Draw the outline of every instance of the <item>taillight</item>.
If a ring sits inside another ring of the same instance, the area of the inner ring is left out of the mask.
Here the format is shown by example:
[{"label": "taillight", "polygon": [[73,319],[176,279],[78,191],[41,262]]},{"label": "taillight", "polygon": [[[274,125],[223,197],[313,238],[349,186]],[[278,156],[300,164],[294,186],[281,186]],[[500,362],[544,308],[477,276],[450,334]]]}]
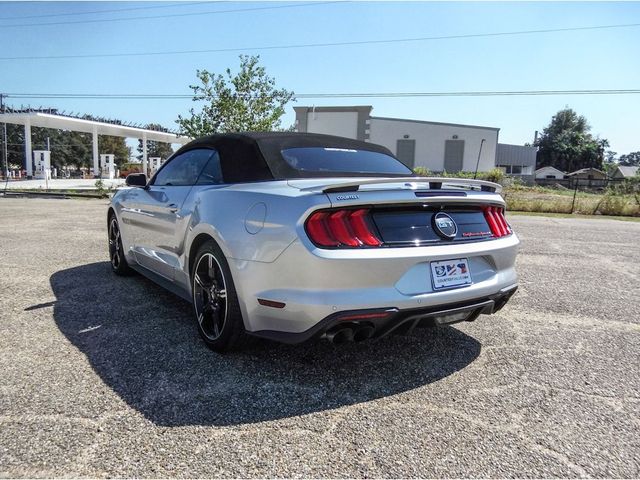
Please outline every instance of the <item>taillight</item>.
[{"label": "taillight", "polygon": [[326,219],[330,213],[324,212],[316,212],[307,220],[306,227],[307,233],[313,242],[322,246],[338,246],[339,242],[330,234],[326,223]]},{"label": "taillight", "polygon": [[369,218],[369,211],[365,209],[352,210],[342,209],[329,211],[319,211],[312,214],[307,221],[305,227],[307,234],[314,244],[323,247],[345,247],[349,248],[368,247],[377,247],[383,245],[376,234]]},{"label": "taillight", "polygon": [[355,234],[349,224],[350,211],[346,210],[340,210],[330,214],[327,219],[328,232],[341,244],[350,247],[357,247],[364,243],[359,240]]},{"label": "taillight", "polygon": [[360,209],[351,213],[349,219],[354,232],[357,237],[364,245],[371,246],[380,246],[382,242],[378,238],[373,232],[373,228],[371,225],[371,221],[369,218],[369,211],[366,209]]},{"label": "taillight", "polygon": [[512,233],[504,215],[504,209],[500,207],[487,206],[483,208],[484,215],[494,237],[500,237],[508,235]]},{"label": "taillight", "polygon": [[502,226],[503,231],[503,235],[508,235],[512,232],[506,220],[504,213],[504,209],[502,208],[496,208],[497,216]]}]

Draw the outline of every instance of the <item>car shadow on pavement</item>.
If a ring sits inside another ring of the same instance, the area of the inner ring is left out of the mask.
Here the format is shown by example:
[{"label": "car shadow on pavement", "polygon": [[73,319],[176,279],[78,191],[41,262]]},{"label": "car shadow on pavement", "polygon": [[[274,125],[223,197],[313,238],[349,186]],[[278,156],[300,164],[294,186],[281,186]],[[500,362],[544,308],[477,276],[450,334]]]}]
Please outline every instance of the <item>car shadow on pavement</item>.
[{"label": "car shadow on pavement", "polygon": [[292,346],[263,341],[242,352],[220,355],[208,350],[200,339],[188,304],[139,275],[127,278],[112,275],[108,262],[99,262],[55,272],[50,279],[55,296],[54,317],[58,328],[87,358],[98,376],[129,405],[156,424],[166,426],[199,425],[233,425],[286,418],[363,402],[403,392],[435,382],[467,366],[479,355],[481,346],[476,340],[454,328],[420,329],[408,336],[398,336],[360,343],[334,346],[325,341]]}]

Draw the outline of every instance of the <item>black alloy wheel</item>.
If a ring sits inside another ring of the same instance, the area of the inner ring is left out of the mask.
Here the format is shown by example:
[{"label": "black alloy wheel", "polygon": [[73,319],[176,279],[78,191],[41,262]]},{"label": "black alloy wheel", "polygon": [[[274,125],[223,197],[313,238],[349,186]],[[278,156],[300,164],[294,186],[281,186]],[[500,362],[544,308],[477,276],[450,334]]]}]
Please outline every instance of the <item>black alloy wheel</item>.
[{"label": "black alloy wheel", "polygon": [[217,244],[212,240],[203,244],[198,251],[192,265],[191,274],[191,282],[194,313],[198,324],[199,333],[208,347],[217,352],[240,349],[250,343],[251,338],[246,332],[234,284],[227,260]]},{"label": "black alloy wheel", "polygon": [[194,270],[194,280],[193,287],[194,305],[196,316],[202,332],[208,340],[214,341],[220,338],[226,322],[228,311],[226,284],[222,268],[212,253],[206,252],[199,258]]},{"label": "black alloy wheel", "polygon": [[108,239],[110,262],[112,271],[118,275],[129,275],[133,272],[129,266],[125,257],[123,248],[120,228],[115,214],[112,214],[109,221],[108,234]]}]

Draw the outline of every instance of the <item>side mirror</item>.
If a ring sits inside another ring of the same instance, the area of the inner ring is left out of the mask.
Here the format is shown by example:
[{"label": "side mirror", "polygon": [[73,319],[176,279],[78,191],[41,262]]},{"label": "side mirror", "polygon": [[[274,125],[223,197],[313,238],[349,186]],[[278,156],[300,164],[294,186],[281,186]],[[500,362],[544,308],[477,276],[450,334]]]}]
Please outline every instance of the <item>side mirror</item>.
[{"label": "side mirror", "polygon": [[141,187],[145,187],[147,183],[147,176],[143,173],[133,173],[128,175],[127,176],[125,182],[127,186]]}]

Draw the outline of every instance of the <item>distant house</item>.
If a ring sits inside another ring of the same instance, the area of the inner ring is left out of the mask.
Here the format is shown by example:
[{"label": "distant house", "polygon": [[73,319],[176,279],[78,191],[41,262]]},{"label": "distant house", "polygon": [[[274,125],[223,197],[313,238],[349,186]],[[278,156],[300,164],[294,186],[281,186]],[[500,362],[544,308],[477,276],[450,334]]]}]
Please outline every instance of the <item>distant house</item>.
[{"label": "distant house", "polygon": [[507,144],[498,143],[496,153],[496,167],[502,169],[506,175],[519,178],[527,183],[532,183],[534,179],[534,172],[536,161],[537,148],[535,147]]},{"label": "distant house", "polygon": [[558,169],[554,167],[550,166],[546,166],[535,170],[534,175],[536,180],[541,179],[552,179],[561,180],[565,178],[566,174]]},{"label": "distant house", "polygon": [[620,179],[629,178],[640,174],[640,167],[636,166],[618,166],[612,176],[612,178],[616,179]]},{"label": "distant house", "polygon": [[572,186],[601,187],[606,186],[607,182],[607,176],[605,172],[594,168],[584,168],[567,174],[567,176],[570,180],[570,185]]}]

